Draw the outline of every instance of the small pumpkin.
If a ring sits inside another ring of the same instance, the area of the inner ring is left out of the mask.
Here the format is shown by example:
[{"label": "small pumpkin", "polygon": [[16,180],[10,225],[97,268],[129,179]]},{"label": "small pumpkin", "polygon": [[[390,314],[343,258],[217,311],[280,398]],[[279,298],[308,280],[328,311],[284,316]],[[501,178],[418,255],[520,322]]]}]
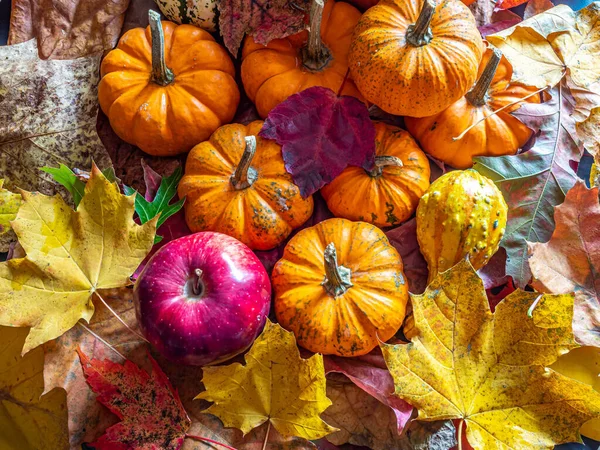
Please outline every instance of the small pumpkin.
[{"label": "small pumpkin", "polygon": [[321,0],[313,0],[310,13],[310,33],[305,31],[284,39],[273,40],[266,46],[258,44],[249,35],[245,41],[242,52],[241,78],[246,92],[251,101],[255,103],[259,115],[264,119],[272,109],[290,96],[312,86],[324,86],[342,94],[363,99],[352,80],[346,79],[348,64],[348,53],[352,32],[361,15],[357,9],[347,3],[330,0],[323,6]]},{"label": "small pumpkin", "polygon": [[163,14],[170,20],[179,24],[191,24],[212,32],[216,31],[217,25],[217,0],[154,0]]},{"label": "small pumpkin", "polygon": [[348,167],[330,183],[321,189],[321,193],[332,213],[338,217],[369,222],[380,227],[387,227],[397,225],[411,217],[415,211],[421,197],[429,187],[430,168],[428,159],[407,131],[381,122],[375,122],[376,135],[375,140],[376,148],[375,169],[367,171],[359,167]]},{"label": "small pumpkin", "polygon": [[477,270],[483,267],[497,250],[505,231],[507,218],[507,206],[502,194],[491,180],[472,169],[448,172],[433,182],[419,203],[416,216],[417,224],[417,237],[421,253],[426,261],[429,269],[429,283],[439,273],[449,269],[468,255],[472,266]]},{"label": "small pumpkin", "polygon": [[355,29],[349,55],[350,74],[356,85],[368,101],[377,105],[386,112],[397,115],[417,117],[429,116],[442,111],[465,94],[472,86],[475,81],[483,50],[483,42],[471,11],[462,3],[455,0],[442,0],[436,5],[433,0],[383,0],[363,14]]},{"label": "small pumpkin", "polygon": [[277,262],[272,272],[272,283],[275,293],[274,305],[277,319],[281,326],[293,332],[299,345],[313,352],[343,356],[357,356],[366,354],[378,346],[379,340],[386,341],[396,333],[404,321],[408,292],[401,258],[382,231],[374,225],[363,222],[354,222],[344,219],[334,218],[323,221],[312,227],[301,230],[286,245],[282,259]]},{"label": "small pumpkin", "polygon": [[185,214],[187,224],[192,232],[207,231],[216,231],[232,236],[255,250],[268,250],[274,248],[286,239],[292,230],[302,225],[313,213],[313,197],[302,198],[298,189],[285,169],[280,147],[276,142],[258,137],[263,121],[256,121],[246,125],[232,124],[221,127],[208,140],[194,147],[189,154],[186,162],[185,173],[178,187],[178,193],[181,198],[186,197]]},{"label": "small pumpkin", "polygon": [[[421,118],[405,117],[405,124],[427,153],[453,167],[462,169],[472,167],[474,156],[495,156],[515,154],[531,137],[532,131],[510,113],[520,107],[520,100],[532,103],[540,103],[539,95],[527,97],[535,92],[536,88],[510,82],[512,75],[512,67],[499,50],[489,48],[485,54],[480,67],[478,80],[474,87],[463,97],[443,111],[433,116]],[[472,128],[459,140],[453,139],[484,118],[488,118]],[[513,103],[516,103],[495,114],[491,112]]]},{"label": "small pumpkin", "polygon": [[234,79],[235,71],[232,61],[225,49],[216,42],[208,32],[191,25],[177,25],[171,22],[161,22],[158,12],[149,11],[150,26],[146,29],[138,28],[127,31],[120,39],[116,49],[109,52],[102,62],[98,96],[101,108],[108,117],[115,133],[122,139],[137,146],[147,153],[158,156],[173,155],[188,151],[196,144],[207,139],[219,126],[232,120],[239,102],[240,94]]}]

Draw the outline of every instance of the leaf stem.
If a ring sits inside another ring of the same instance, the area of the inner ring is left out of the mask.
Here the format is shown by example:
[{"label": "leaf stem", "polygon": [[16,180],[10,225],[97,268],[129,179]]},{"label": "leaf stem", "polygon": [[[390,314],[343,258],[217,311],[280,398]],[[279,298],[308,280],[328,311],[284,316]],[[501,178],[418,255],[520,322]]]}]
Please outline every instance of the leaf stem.
[{"label": "leaf stem", "polygon": [[457,450],[462,450],[462,441],[463,429],[464,419],[461,419],[459,423],[458,433],[458,437]]},{"label": "leaf stem", "polygon": [[310,26],[308,42],[307,46],[303,50],[303,63],[304,67],[313,72],[321,71],[329,62],[331,58],[330,52],[323,44],[321,36],[321,27],[324,5],[324,0],[312,0],[310,12]]},{"label": "leaf stem", "polygon": [[129,326],[108,304],[99,293],[98,291],[93,291],[105,306],[114,316],[120,322],[132,333],[142,340],[143,341],[149,344],[151,343],[146,339],[139,333]]},{"label": "leaf stem", "polygon": [[256,136],[245,136],[245,148],[241,158],[231,178],[231,182],[235,190],[240,190],[245,189],[251,186],[256,180],[258,175],[255,169],[253,169],[250,165],[255,154],[257,145]]},{"label": "leaf stem", "polygon": [[337,93],[337,97],[340,97],[347,80],[349,76],[349,68],[348,68],[343,79],[339,89]]},{"label": "leaf stem", "polygon": [[199,436],[195,435],[185,434],[185,437],[188,438],[217,445],[230,450],[237,450],[235,448],[212,439]]},{"label": "leaf stem", "polygon": [[151,36],[152,81],[162,86],[165,86],[171,83],[174,79],[174,73],[167,67],[165,59],[165,51],[164,34],[161,23],[160,14],[153,10],[149,10],[148,13]]},{"label": "leaf stem", "polygon": [[429,44],[429,43],[433,37],[433,34],[430,25],[432,19],[435,11],[435,4],[433,0],[424,0],[422,8],[416,22],[413,24],[409,25],[406,34],[406,41],[411,45],[415,47],[420,47]]},{"label": "leaf stem", "polygon": [[510,103],[486,115],[463,131],[460,135],[452,138],[453,142],[462,139],[469,131],[475,127],[480,123],[486,120],[490,117],[500,112],[509,107],[522,102],[535,95],[540,93],[548,88],[550,86],[546,86],[541,88],[530,94],[520,99]]},{"label": "leaf stem", "polygon": [[81,320],[76,323],[81,326],[95,338],[101,342],[123,359],[125,360],[128,359],[109,343],[93,331],[83,323],[82,324]]},{"label": "leaf stem", "polygon": [[269,419],[267,422],[267,429],[265,435],[265,437],[263,443],[262,450],[265,450],[268,440],[271,427],[271,423]]},{"label": "leaf stem", "polygon": [[465,96],[466,100],[472,105],[477,107],[485,105],[488,99],[488,91],[493,80],[502,57],[502,52],[498,49],[494,47],[491,47],[492,53],[481,75],[474,86]]}]

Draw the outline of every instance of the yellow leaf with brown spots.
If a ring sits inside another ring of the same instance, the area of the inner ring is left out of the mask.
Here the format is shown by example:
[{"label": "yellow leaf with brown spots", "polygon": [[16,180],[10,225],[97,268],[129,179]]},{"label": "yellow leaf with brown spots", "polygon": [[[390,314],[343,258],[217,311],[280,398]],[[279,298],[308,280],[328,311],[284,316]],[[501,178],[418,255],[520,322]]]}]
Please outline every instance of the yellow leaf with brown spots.
[{"label": "yellow leaf with brown spots", "polygon": [[40,193],[22,192],[23,203],[12,226],[26,254],[25,258],[11,260],[0,264],[0,325],[31,328],[23,349],[23,353],[61,335],[76,324],[79,319],[90,320],[94,312],[94,307],[90,297],[99,289],[115,288],[130,284],[129,277],[151,249],[155,233],[156,219],[140,226],[133,221],[134,198],[121,194],[117,185],[107,180],[95,165],[86,186],[84,196],[76,212],[72,210],[60,196],[49,197]]},{"label": "yellow leaf with brown spots", "polygon": [[3,184],[4,180],[0,178],[0,252],[8,251],[10,241],[14,239],[14,235],[9,222],[15,219],[21,203],[21,196],[3,188]]},{"label": "yellow leaf with brown spots", "polygon": [[491,314],[483,283],[468,261],[462,261],[451,269],[437,276],[424,293],[412,296],[416,334],[407,345],[382,345],[382,351],[394,380],[397,395],[418,409],[418,420],[462,419],[467,426],[466,434],[469,442],[475,449],[552,449],[555,444],[580,441],[579,428],[585,422],[600,415],[600,394],[590,386],[566,377],[548,368],[562,354],[576,347],[571,326],[573,315],[573,297],[569,295],[552,295],[518,290],[504,299]]}]

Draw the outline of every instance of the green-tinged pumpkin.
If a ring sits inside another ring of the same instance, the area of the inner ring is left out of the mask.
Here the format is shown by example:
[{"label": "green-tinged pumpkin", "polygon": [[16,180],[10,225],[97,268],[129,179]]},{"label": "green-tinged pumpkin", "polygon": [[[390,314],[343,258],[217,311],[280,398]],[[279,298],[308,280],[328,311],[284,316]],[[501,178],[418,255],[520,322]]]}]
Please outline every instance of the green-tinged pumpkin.
[{"label": "green-tinged pumpkin", "polygon": [[170,20],[179,24],[191,24],[212,32],[216,31],[217,27],[217,0],[154,0],[163,14]]},{"label": "green-tinged pumpkin", "polygon": [[428,265],[430,282],[439,273],[449,269],[468,255],[471,264],[477,270],[485,265],[498,248],[505,231],[507,218],[507,205],[500,191],[491,180],[472,169],[461,171],[452,171],[436,180],[421,199],[417,209],[417,237],[420,249]]},{"label": "green-tinged pumpkin", "polygon": [[429,186],[430,168],[428,159],[408,132],[399,128],[380,122],[375,122],[375,141],[376,146],[375,169],[371,171],[352,166],[348,167],[330,183],[320,190],[331,212],[337,217],[365,221],[381,227],[395,226],[409,219],[414,213],[421,197]]},{"label": "green-tinged pumpkin", "polygon": [[408,291],[401,258],[382,231],[374,225],[363,222],[354,222],[344,219],[335,218],[323,221],[314,226],[300,231],[286,245],[282,259],[275,265],[272,276],[272,283],[275,293],[274,306],[278,322],[285,328],[294,332],[298,344],[313,352],[351,357],[366,354],[378,346],[379,340],[386,341],[396,333],[404,321]]}]

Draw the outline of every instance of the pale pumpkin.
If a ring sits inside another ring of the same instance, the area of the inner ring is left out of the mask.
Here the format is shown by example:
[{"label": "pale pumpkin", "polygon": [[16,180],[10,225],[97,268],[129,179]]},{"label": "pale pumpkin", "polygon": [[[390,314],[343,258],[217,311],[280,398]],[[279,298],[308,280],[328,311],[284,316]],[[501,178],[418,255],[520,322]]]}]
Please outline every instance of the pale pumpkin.
[{"label": "pale pumpkin", "polygon": [[375,122],[375,143],[376,147],[375,168],[370,172],[359,167],[349,166],[330,183],[321,189],[321,193],[332,213],[338,217],[369,222],[381,227],[395,226],[409,219],[415,211],[421,197],[429,187],[430,168],[428,159],[407,131],[381,122]]},{"label": "pale pumpkin", "polygon": [[274,307],[279,325],[293,332],[299,345],[313,352],[343,356],[357,356],[366,354],[378,346],[379,342],[388,340],[398,331],[404,319],[408,297],[407,285],[400,256],[379,228],[364,222],[352,222],[345,219],[332,218],[298,232],[286,245],[282,259],[278,261],[273,270],[272,283],[275,293]]},{"label": "pale pumpkin", "polygon": [[170,20],[179,24],[192,24],[208,31],[216,31],[217,27],[217,0],[154,0],[163,14]]},{"label": "pale pumpkin", "polygon": [[264,122],[256,121],[247,125],[233,124],[222,126],[206,141],[194,147],[188,156],[184,175],[178,187],[178,193],[181,198],[186,197],[185,214],[187,224],[192,232],[207,231],[216,231],[232,236],[255,250],[269,250],[283,242],[294,229],[302,225],[313,213],[313,197],[302,198],[298,189],[285,169],[280,147],[276,142],[257,137]]},{"label": "pale pumpkin", "polygon": [[355,29],[349,55],[350,73],[356,85],[368,101],[377,105],[386,112],[397,115],[417,117],[429,116],[442,111],[465,94],[472,86],[475,81],[484,46],[473,16],[467,6],[457,0],[442,0],[436,4],[431,0],[383,0],[365,12]]},{"label": "pale pumpkin", "polygon": [[241,74],[243,85],[248,96],[255,105],[260,116],[264,119],[272,109],[291,95],[313,86],[324,86],[342,94],[363,98],[350,78],[346,79],[348,67],[348,54],[352,32],[361,15],[357,9],[347,3],[328,0],[323,8],[318,0],[314,0],[311,7],[310,32],[304,32],[282,39],[273,40],[266,46],[258,44],[250,36],[246,38],[242,52]]},{"label": "pale pumpkin", "polygon": [[447,270],[463,259],[468,256],[473,267],[477,270],[484,266],[498,249],[506,228],[507,214],[507,206],[502,194],[491,180],[472,169],[461,171],[453,171],[445,174],[433,182],[419,203],[416,216],[417,224],[417,238],[421,252],[428,265],[430,283],[439,273]]},{"label": "pale pumpkin", "polygon": [[[541,97],[535,93],[537,88],[511,83],[512,67],[499,50],[489,48],[485,54],[480,66],[478,80],[474,87],[463,97],[443,111],[435,115],[422,118],[405,118],[406,126],[427,153],[453,167],[462,169],[472,167],[474,156],[495,156],[515,154],[531,137],[532,131],[511,113],[520,107],[523,101],[531,103],[539,103]],[[459,139],[454,140],[472,125],[476,125]],[[492,112],[512,104],[505,109],[494,114]]]},{"label": "pale pumpkin", "polygon": [[162,156],[173,155],[189,151],[193,146],[207,139],[220,126],[231,121],[236,111],[240,96],[234,77],[235,71],[233,63],[226,50],[206,31],[191,25],[177,25],[171,22],[161,22],[159,14],[149,10],[150,25],[147,29],[135,28],[126,32],[120,39],[116,49],[108,53],[101,65],[101,79],[98,92],[100,106],[109,119],[113,129],[120,138],[152,155]]}]

